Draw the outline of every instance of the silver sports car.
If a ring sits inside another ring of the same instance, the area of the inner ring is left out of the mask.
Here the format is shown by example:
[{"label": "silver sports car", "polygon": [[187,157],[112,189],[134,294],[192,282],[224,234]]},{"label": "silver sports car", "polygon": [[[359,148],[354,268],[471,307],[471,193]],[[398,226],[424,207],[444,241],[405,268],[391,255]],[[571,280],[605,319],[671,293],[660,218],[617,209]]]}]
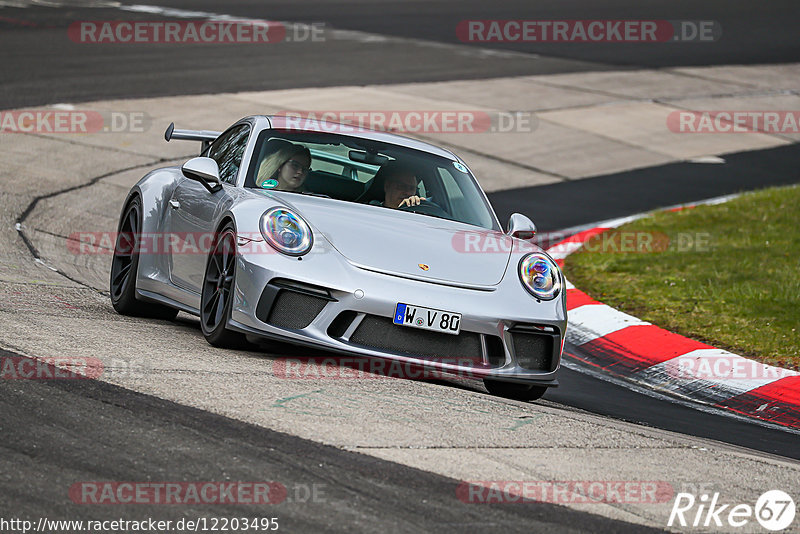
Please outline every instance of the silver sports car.
[{"label": "silver sports car", "polygon": [[557,264],[531,241],[536,227],[525,215],[513,214],[504,232],[487,198],[463,160],[445,149],[401,136],[332,123],[287,121],[285,117],[254,116],[241,119],[224,132],[167,129],[165,138],[201,141],[201,155],[180,166],[151,171],[130,189],[122,210],[111,269],[110,290],[113,307],[123,314],[173,319],[179,310],[198,316],[204,337],[214,346],[235,347],[251,341],[277,340],[368,358],[387,359],[424,369],[481,379],[492,394],[530,400],[541,397],[548,387],[555,386],[567,324],[564,280]]}]

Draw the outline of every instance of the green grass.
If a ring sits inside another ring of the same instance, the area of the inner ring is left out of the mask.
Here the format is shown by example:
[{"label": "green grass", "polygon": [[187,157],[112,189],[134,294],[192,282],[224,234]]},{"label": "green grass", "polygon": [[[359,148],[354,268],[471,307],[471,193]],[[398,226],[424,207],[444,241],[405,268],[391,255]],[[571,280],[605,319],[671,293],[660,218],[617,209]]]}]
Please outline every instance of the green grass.
[{"label": "green grass", "polygon": [[[600,237],[586,244],[589,250],[582,249],[566,259],[565,274],[570,281],[597,300],[669,330],[766,363],[794,369],[800,368],[800,186],[768,189],[744,195],[727,203],[715,206],[702,206],[675,212],[662,212],[611,231],[605,242]],[[619,252],[619,244],[635,245],[638,236],[643,252]]]}]

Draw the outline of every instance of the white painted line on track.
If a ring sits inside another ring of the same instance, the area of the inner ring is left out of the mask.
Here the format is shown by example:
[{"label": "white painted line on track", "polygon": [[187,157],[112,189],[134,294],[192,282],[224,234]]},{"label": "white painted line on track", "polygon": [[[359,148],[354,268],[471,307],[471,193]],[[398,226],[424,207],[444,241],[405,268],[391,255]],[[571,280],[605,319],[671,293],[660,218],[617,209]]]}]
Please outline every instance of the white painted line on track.
[{"label": "white painted line on track", "polygon": [[558,230],[550,232],[554,234],[563,234],[565,238],[583,231],[595,228],[615,228],[633,221],[650,216],[656,213],[692,206],[715,205],[724,203],[741,195],[740,193],[735,193],[706,199],[694,202],[682,203],[659,208],[647,212],[580,225]]}]

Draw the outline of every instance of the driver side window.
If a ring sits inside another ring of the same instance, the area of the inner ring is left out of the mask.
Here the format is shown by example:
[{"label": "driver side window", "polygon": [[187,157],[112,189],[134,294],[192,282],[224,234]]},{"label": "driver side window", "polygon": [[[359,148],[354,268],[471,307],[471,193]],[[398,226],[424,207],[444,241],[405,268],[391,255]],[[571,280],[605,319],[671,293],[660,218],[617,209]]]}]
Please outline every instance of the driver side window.
[{"label": "driver side window", "polygon": [[211,145],[208,156],[212,158],[217,162],[220,172],[220,178],[222,182],[232,185],[236,185],[236,180],[250,133],[250,129],[249,125],[241,125],[225,133]]}]

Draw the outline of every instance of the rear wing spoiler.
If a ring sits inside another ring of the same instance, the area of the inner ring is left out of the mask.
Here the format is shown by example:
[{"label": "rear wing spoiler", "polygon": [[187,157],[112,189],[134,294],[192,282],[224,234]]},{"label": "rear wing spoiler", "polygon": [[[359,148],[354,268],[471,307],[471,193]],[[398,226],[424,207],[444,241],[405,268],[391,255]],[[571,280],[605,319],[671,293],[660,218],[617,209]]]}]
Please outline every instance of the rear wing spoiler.
[{"label": "rear wing spoiler", "polygon": [[204,130],[200,131],[194,130],[187,130],[175,129],[173,121],[167,128],[164,135],[166,141],[168,142],[173,139],[182,140],[200,141],[202,144],[201,155],[208,147],[222,132]]}]

